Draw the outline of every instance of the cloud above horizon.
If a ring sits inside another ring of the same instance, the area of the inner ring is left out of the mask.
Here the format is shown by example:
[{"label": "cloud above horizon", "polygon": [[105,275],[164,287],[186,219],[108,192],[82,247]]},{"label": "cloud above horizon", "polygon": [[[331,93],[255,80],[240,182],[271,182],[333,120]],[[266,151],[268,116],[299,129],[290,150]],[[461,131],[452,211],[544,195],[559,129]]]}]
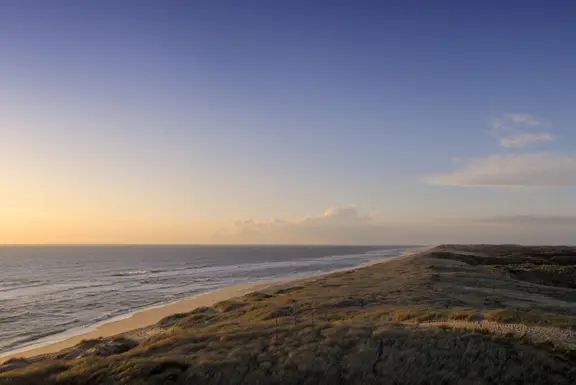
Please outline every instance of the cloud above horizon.
[{"label": "cloud above horizon", "polygon": [[374,213],[365,213],[355,206],[347,207],[332,207],[325,210],[322,214],[307,216],[293,220],[287,220],[276,218],[260,220],[251,219],[235,222],[237,234],[242,238],[257,239],[265,238],[277,243],[279,238],[286,239],[290,242],[330,243],[335,239],[342,239],[344,243],[353,243],[356,238],[365,240],[379,231],[382,224]]},{"label": "cloud above horizon", "polygon": [[[537,152],[518,152],[502,154],[494,154],[466,159],[458,159],[458,170],[426,176],[420,179],[425,183],[444,186],[504,188],[510,187],[545,188],[559,188],[576,186],[576,155],[545,151]],[[535,143],[555,140],[555,136],[548,132],[542,132],[526,131],[526,129],[544,126],[542,122],[529,114],[506,114],[492,122],[492,133],[498,140],[501,147],[519,149]]]},{"label": "cloud above horizon", "polygon": [[515,243],[534,244],[573,243],[573,234],[576,229],[576,217],[522,215],[503,217],[440,219],[417,222],[391,221],[373,212],[365,212],[354,206],[329,208],[320,214],[290,220],[277,218],[261,220],[250,219],[236,222],[233,231],[228,234],[221,234],[219,241],[231,243],[258,243],[279,244],[286,243],[309,244],[419,244],[464,243]]},{"label": "cloud above horizon", "polygon": [[576,216],[562,215],[512,215],[510,216],[502,216],[478,218],[472,218],[467,220],[478,222],[505,224],[513,224],[534,225],[538,224],[551,225],[564,225],[573,226],[573,229],[576,230]]},{"label": "cloud above horizon", "polygon": [[547,152],[539,152],[537,153],[502,155],[493,155],[481,158],[473,158],[463,162],[463,166],[459,171],[428,176],[422,179],[427,183],[437,185],[471,187],[576,187],[576,156]]},{"label": "cloud above horizon", "polygon": [[[322,214],[314,216],[308,216],[292,221],[293,224],[307,225],[312,226],[320,224],[339,224],[346,223],[367,222],[373,220],[375,217],[373,213],[362,213],[357,206],[349,206],[347,207],[332,207],[325,210]],[[269,229],[288,225],[292,222],[276,218],[259,220],[250,219],[236,222],[237,226],[255,229],[260,229],[264,228]]]},{"label": "cloud above horizon", "polygon": [[492,121],[492,133],[498,140],[500,146],[508,148],[523,148],[536,143],[543,142],[549,142],[557,139],[552,133],[543,131],[533,131],[534,128],[543,126],[543,123],[531,115],[527,114],[506,114]]}]

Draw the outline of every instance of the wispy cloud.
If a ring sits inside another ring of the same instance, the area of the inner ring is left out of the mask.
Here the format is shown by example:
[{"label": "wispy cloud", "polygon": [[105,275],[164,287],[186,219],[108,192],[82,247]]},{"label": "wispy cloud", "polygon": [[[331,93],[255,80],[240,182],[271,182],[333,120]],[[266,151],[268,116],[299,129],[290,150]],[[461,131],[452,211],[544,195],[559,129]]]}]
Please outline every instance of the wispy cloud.
[{"label": "wispy cloud", "polygon": [[528,114],[506,114],[492,121],[492,134],[498,139],[499,143],[502,147],[513,148],[523,148],[535,143],[552,141],[556,138],[552,133],[544,131],[534,131],[535,128],[543,126],[542,122],[533,116]]},{"label": "wispy cloud", "polygon": [[361,210],[355,206],[330,208],[322,213],[291,220],[285,219],[253,220],[237,221],[232,233],[220,234],[218,242],[237,243],[266,243],[367,244],[429,244],[452,243],[513,243],[540,244],[549,243],[553,244],[574,242],[573,237],[576,225],[576,217],[525,215],[502,217],[443,219],[417,222],[407,222],[391,221],[382,216]]},{"label": "wispy cloud", "polygon": [[412,224],[405,222],[392,222],[374,212],[362,210],[356,206],[331,207],[321,213],[293,219],[274,219],[238,221],[231,233],[225,234],[220,234],[218,241],[230,243],[267,243],[334,244],[416,244],[435,243],[433,233],[437,236],[441,234],[429,230],[435,226],[425,225],[426,230],[414,234]]},{"label": "wispy cloud", "polygon": [[546,142],[555,140],[555,136],[550,133],[545,132],[537,133],[530,133],[526,132],[522,133],[519,132],[514,135],[502,137],[499,140],[501,146],[509,148],[521,148],[529,146],[531,144],[539,142]]},{"label": "wispy cloud", "polygon": [[358,223],[360,222],[365,223],[375,221],[376,217],[374,213],[364,213],[356,206],[350,206],[346,207],[332,207],[325,210],[321,215],[315,216],[308,216],[296,221],[296,223],[305,224],[335,224]]},{"label": "wispy cloud", "polygon": [[[426,176],[421,180],[429,184],[451,186],[474,187],[576,187],[576,155],[542,151],[530,153],[497,154],[467,159],[458,158],[456,171]],[[514,148],[523,148],[535,143],[552,141],[556,139],[552,133],[541,131],[535,131],[535,128],[542,128],[545,124],[534,116],[527,114],[506,114],[492,121],[492,133],[498,140],[501,147]]]},{"label": "wispy cloud", "polygon": [[332,207],[317,215],[312,215],[292,220],[287,220],[276,218],[261,220],[250,219],[236,222],[236,236],[243,239],[253,239],[258,242],[265,240],[272,242],[281,242],[328,243],[332,242],[353,243],[371,243],[383,234],[382,223],[373,213],[362,212],[356,205],[346,207]]},{"label": "wispy cloud", "polygon": [[531,225],[557,225],[576,226],[576,216],[560,215],[524,215],[499,216],[469,219],[470,221],[487,223],[506,224]]},{"label": "wispy cloud", "polygon": [[332,225],[353,224],[361,222],[366,223],[375,219],[374,213],[364,213],[356,206],[349,206],[347,207],[332,207],[325,210],[322,214],[302,217],[291,221],[275,218],[260,220],[251,219],[235,222],[236,226],[242,229],[252,231],[265,229],[267,230],[296,225],[306,226],[325,225]]},{"label": "wispy cloud", "polygon": [[462,168],[454,172],[434,175],[423,178],[429,184],[453,186],[507,187],[569,187],[576,186],[576,156],[545,152],[538,153],[507,155],[494,155],[482,158],[475,158],[465,161]]},{"label": "wispy cloud", "polygon": [[496,119],[494,123],[500,126],[506,125],[511,123],[514,124],[529,126],[541,126],[543,122],[541,122],[533,116],[529,114],[520,114],[517,113],[513,114],[506,114],[501,117]]}]

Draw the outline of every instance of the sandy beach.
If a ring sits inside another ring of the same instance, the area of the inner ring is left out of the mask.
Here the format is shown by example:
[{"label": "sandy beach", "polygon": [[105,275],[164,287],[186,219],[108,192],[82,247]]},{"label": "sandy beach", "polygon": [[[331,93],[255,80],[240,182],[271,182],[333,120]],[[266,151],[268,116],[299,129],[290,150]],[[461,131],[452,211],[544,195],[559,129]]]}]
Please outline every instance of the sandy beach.
[{"label": "sandy beach", "polygon": [[170,315],[189,312],[199,307],[210,306],[222,301],[242,296],[255,291],[263,291],[281,288],[297,284],[298,282],[314,280],[330,274],[387,262],[410,255],[426,251],[430,247],[425,247],[410,251],[397,256],[380,259],[367,264],[354,267],[336,270],[311,276],[279,280],[242,284],[202,294],[169,304],[140,311],[133,314],[129,317],[103,324],[87,332],[69,337],[59,341],[42,345],[32,345],[0,355],[0,364],[14,357],[27,358],[51,354],[73,347],[83,340],[102,338],[120,335],[136,340],[143,340],[162,330],[153,326],[159,321]]},{"label": "sandy beach", "polygon": [[106,323],[89,332],[77,335],[57,342],[35,347],[34,345],[16,351],[10,352],[0,358],[0,364],[13,357],[23,357],[25,358],[54,353],[73,346],[84,340],[108,337],[126,333],[148,327],[155,324],[165,317],[174,314],[188,312],[196,308],[204,306],[210,306],[224,300],[244,295],[254,291],[261,290],[274,286],[290,282],[290,280],[283,281],[270,281],[266,282],[242,284],[191,297],[187,299],[162,306],[137,312],[128,318],[118,320]]}]

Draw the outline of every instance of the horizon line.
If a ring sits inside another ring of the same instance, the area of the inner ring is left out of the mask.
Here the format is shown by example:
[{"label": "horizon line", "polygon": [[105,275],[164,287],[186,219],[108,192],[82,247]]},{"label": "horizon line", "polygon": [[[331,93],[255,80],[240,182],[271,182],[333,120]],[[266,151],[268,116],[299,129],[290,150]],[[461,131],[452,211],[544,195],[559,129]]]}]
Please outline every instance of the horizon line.
[{"label": "horizon line", "polygon": [[277,243],[279,244],[267,243],[239,244],[225,243],[218,244],[217,243],[0,243],[0,247],[15,246],[47,247],[52,246],[58,247],[59,246],[135,246],[228,246],[232,247],[249,246],[283,246],[287,247],[294,246],[327,246],[350,247],[377,247],[382,246],[393,247],[420,247],[429,246],[431,245],[413,244],[343,244],[317,243],[289,244]]}]

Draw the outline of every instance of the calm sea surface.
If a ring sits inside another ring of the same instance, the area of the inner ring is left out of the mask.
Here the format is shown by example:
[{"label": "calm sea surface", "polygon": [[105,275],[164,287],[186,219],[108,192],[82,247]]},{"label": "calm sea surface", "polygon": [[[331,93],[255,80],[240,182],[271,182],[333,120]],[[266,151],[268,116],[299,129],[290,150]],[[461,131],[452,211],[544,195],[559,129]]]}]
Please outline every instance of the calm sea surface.
[{"label": "calm sea surface", "polygon": [[0,353],[57,338],[60,333],[72,330],[78,331],[136,311],[222,288],[248,282],[310,275],[363,264],[377,259],[399,255],[411,247],[393,246],[362,247],[358,246],[0,246]]}]

